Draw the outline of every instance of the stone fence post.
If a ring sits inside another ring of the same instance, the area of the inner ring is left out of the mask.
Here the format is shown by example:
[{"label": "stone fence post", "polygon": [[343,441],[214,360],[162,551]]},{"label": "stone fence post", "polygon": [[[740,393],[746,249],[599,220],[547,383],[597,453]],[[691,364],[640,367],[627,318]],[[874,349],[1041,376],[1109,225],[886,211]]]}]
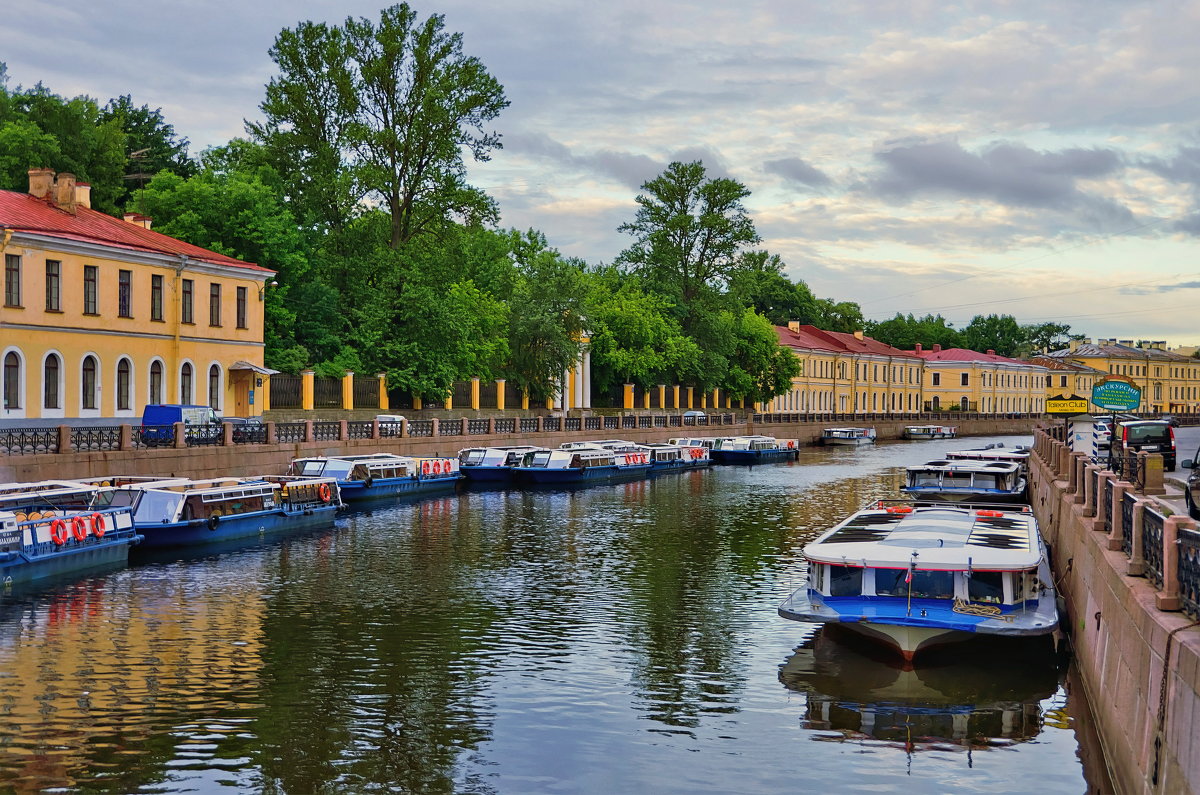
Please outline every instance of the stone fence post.
[{"label": "stone fence post", "polygon": [[62,425],[57,427],[57,449],[60,454],[73,452],[71,440],[71,426]]},{"label": "stone fence post", "polygon": [[312,442],[314,439],[313,420],[304,420],[304,427],[303,442]]},{"label": "stone fence post", "polygon": [[1093,485],[1092,472],[1099,472],[1099,466],[1094,464],[1085,464],[1083,471],[1083,481],[1080,493],[1083,497],[1082,504],[1084,505],[1083,516],[1090,518],[1095,516],[1097,511],[1093,504],[1099,501],[1093,493],[1100,482]]},{"label": "stone fence post", "polygon": [[1181,526],[1188,527],[1192,526],[1191,520],[1180,516],[1165,517],[1163,528],[1162,571],[1163,587],[1160,593],[1156,594],[1156,606],[1162,611],[1177,611],[1181,609],[1181,602],[1179,594],[1179,579],[1178,572],[1179,558],[1178,531]]},{"label": "stone fence post", "polygon": [[1114,480],[1111,487],[1113,496],[1110,516],[1111,530],[1107,539],[1107,549],[1116,551],[1122,549],[1123,539],[1122,508],[1125,493],[1132,489],[1132,484],[1124,481],[1118,481]]},{"label": "stone fence post", "polygon": [[133,427],[128,424],[123,424],[119,426],[119,439],[118,450],[125,451],[134,449],[132,435]]},{"label": "stone fence post", "polygon": [[339,441],[346,441],[350,438],[347,420],[344,419],[339,421],[338,438]]},{"label": "stone fence post", "polygon": [[176,422],[174,425],[174,447],[178,449],[186,448],[186,435],[185,424],[182,422]]}]

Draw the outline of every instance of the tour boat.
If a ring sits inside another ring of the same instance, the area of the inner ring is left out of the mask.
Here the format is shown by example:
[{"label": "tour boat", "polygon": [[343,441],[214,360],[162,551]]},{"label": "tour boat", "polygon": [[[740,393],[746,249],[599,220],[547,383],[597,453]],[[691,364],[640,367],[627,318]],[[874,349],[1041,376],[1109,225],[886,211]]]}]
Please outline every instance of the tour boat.
[{"label": "tour boat", "polygon": [[825,445],[855,446],[873,444],[876,438],[876,428],[852,427],[835,427],[833,428],[825,428],[822,433],[821,442]]},{"label": "tour boat", "polygon": [[459,462],[456,458],[403,456],[387,453],[300,458],[292,461],[287,475],[303,477],[330,477],[335,479],[340,487],[343,501],[352,502],[405,495],[414,495],[454,489],[461,478]]},{"label": "tour boat", "polygon": [[89,508],[97,489],[68,481],[41,481],[34,483],[0,484],[0,585],[25,584],[46,578],[127,561],[130,547],[142,540],[135,529],[130,508]]},{"label": "tour boat", "polygon": [[907,467],[906,484],[902,489],[913,499],[923,503],[984,503],[1021,504],[1026,502],[1026,480],[1018,463],[998,461],[934,460],[923,465]]},{"label": "tour boat", "polygon": [[196,546],[331,524],[341,503],[337,481],[332,478],[265,477],[231,477],[201,480],[182,478],[126,483],[98,490],[93,504],[99,506],[132,508],[135,527],[144,537],[143,550]]},{"label": "tour boat", "polygon": [[719,439],[729,437],[678,437],[668,439],[668,443],[678,445],[682,447],[701,447],[711,450]]},{"label": "tour boat", "polygon": [[943,455],[950,460],[996,462],[1010,462],[1019,464],[1024,472],[1028,475],[1028,461],[1030,453],[1029,448],[1020,446],[1008,448],[1001,444],[990,444],[981,448],[947,452]]},{"label": "tour boat", "polygon": [[957,428],[953,426],[935,425],[914,425],[905,427],[902,433],[903,438],[910,440],[921,440],[944,439],[956,438],[957,432]]},{"label": "tour boat", "polygon": [[799,442],[794,439],[781,440],[771,436],[755,435],[726,437],[717,440],[711,452],[715,462],[722,464],[752,464],[795,459],[798,455]]},{"label": "tour boat", "polygon": [[526,456],[513,471],[518,480],[537,485],[570,485],[640,479],[648,476],[651,468],[648,456],[643,453],[631,452],[616,452],[602,448],[587,448],[561,449],[538,450]]},{"label": "tour boat", "polygon": [[461,449],[458,456],[459,471],[466,480],[473,482],[508,483],[512,481],[512,470],[526,454],[547,448],[532,446],[500,446],[498,447],[477,447]]},{"label": "tour boat", "polygon": [[1044,546],[1030,508],[1004,510],[971,506],[915,506],[897,501],[878,501],[833,527],[803,549],[809,565],[805,584],[777,609],[781,616],[794,620],[843,627],[896,649],[907,663],[927,648],[982,636],[1013,637],[1049,636],[1058,626],[1054,587]]},{"label": "tour boat", "polygon": [[683,469],[695,469],[710,466],[713,462],[710,449],[702,446],[686,446],[670,443],[648,443],[642,446],[648,450],[653,473]]}]

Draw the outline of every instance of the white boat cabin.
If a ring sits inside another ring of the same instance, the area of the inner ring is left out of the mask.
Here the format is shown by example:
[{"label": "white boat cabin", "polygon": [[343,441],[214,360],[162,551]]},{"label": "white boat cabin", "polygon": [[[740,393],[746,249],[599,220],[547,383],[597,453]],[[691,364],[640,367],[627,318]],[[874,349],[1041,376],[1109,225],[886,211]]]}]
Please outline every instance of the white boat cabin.
[{"label": "white boat cabin", "polygon": [[999,461],[985,462],[942,460],[934,460],[923,465],[907,467],[906,482],[908,487],[919,489],[949,489],[1011,492],[1021,488],[1021,467],[1018,463]]},{"label": "white boat cabin", "polygon": [[518,465],[526,454],[545,449],[537,446],[513,446],[509,447],[484,447],[466,448],[460,451],[458,459],[461,466],[467,466],[510,467]]}]

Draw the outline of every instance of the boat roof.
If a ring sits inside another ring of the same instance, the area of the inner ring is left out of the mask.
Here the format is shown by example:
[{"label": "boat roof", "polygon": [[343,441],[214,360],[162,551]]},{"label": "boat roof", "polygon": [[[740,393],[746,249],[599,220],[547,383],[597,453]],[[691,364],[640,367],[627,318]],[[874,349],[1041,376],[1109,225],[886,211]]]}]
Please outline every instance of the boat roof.
[{"label": "boat roof", "polygon": [[921,570],[1019,570],[1036,567],[1042,556],[1036,521],[1031,512],[956,506],[888,506],[860,510],[803,548],[808,560],[824,563],[879,568],[907,568],[914,563]]},{"label": "boat roof", "polygon": [[846,427],[829,427],[824,429],[825,432],[865,432],[874,430],[873,428],[844,426]]},{"label": "boat roof", "polygon": [[953,451],[945,453],[946,458],[950,459],[971,460],[998,460],[1023,461],[1028,459],[1030,451],[1026,448],[980,448],[958,451]]},{"label": "boat roof", "polygon": [[519,446],[481,446],[464,448],[460,450],[460,453],[475,450],[513,452],[518,451],[530,451],[548,449],[543,447],[530,445],[523,445]]},{"label": "boat roof", "polygon": [[1019,463],[1012,461],[943,460],[934,460],[921,465],[907,466],[907,472],[931,472],[986,473],[1008,474],[1019,472],[1021,468]]},{"label": "boat roof", "polygon": [[367,454],[332,456],[311,456],[294,459],[294,461],[328,461],[332,460],[359,463],[384,462],[399,460],[411,460],[410,456],[403,456],[391,453],[374,453]]}]

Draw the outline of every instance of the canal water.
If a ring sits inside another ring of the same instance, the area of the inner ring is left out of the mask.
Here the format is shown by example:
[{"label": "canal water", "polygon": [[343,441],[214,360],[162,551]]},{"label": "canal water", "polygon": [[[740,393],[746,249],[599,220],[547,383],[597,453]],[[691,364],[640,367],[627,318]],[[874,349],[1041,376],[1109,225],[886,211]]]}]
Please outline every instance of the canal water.
[{"label": "canal water", "polygon": [[1087,721],[1080,690],[1054,654],[967,654],[908,672],[776,614],[776,605],[801,583],[801,549],[808,540],[872,498],[898,496],[903,467],[982,440],[959,440],[826,449],[804,448],[799,463],[717,468],[640,482],[570,491],[471,491],[347,514],[332,530],[184,560],[151,561],[30,593],[5,593],[0,601],[0,791],[187,792],[737,793],[822,792],[1082,793],[1098,786],[1080,726]]}]

